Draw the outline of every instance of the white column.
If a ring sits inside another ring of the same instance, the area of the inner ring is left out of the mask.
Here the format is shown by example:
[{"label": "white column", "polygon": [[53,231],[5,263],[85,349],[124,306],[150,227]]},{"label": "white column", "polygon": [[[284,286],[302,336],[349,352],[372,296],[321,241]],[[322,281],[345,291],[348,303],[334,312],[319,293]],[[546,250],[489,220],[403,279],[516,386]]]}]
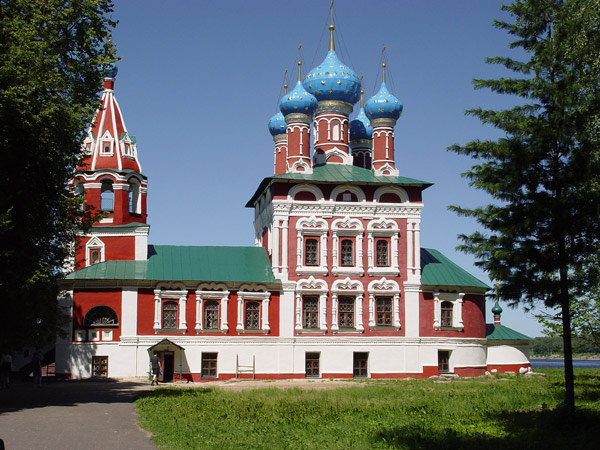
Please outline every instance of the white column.
[{"label": "white column", "polygon": [[281,272],[282,276],[283,274],[284,279],[288,279],[288,248],[289,244],[288,239],[288,228],[289,220],[287,217],[282,224],[282,251]]},{"label": "white column", "polygon": [[358,269],[362,270],[363,268],[363,238],[362,233],[357,235],[356,240],[356,265]]},{"label": "white column", "polygon": [[301,312],[302,302],[302,298],[300,293],[296,293],[296,321],[295,330],[298,331],[302,330]]},{"label": "white column", "polygon": [[399,241],[398,234],[393,234],[391,238],[391,259],[392,257],[391,265],[394,270],[399,271]]},{"label": "white column", "polygon": [[319,326],[320,330],[325,331],[327,330],[326,313],[326,294],[321,294],[319,297],[319,311],[320,315]]},{"label": "white column", "polygon": [[399,328],[400,328],[401,324],[400,325],[399,308],[399,295],[395,294],[393,298],[393,323],[394,327]]},{"label": "white column", "polygon": [[368,233],[368,268],[370,269],[374,267],[374,238],[372,233]]},{"label": "white column", "polygon": [[262,329],[265,333],[269,331],[270,330],[269,321],[269,306],[270,300],[267,298],[262,300]]},{"label": "white column", "polygon": [[332,331],[338,331],[339,327],[338,322],[339,324],[338,315],[338,295],[334,293],[332,293],[332,323],[331,327]]},{"label": "white column", "polygon": [[242,296],[241,298],[238,292],[237,314],[237,324],[236,329],[238,332],[243,331],[244,327],[243,321],[244,299]]},{"label": "white column", "polygon": [[457,299],[453,308],[453,326],[458,328],[462,328],[464,326],[462,317],[463,301],[464,293],[460,293]]},{"label": "white column", "polygon": [[421,270],[420,261],[420,220],[416,220],[414,223],[414,246],[415,250],[414,255],[414,263],[415,275],[420,282],[420,268]]},{"label": "white column", "polygon": [[364,330],[362,313],[363,315],[363,306],[362,308],[363,296],[361,295],[357,295],[355,305],[355,312],[356,310],[355,319],[355,327],[357,331],[361,331],[362,332]]},{"label": "white column", "polygon": [[302,234],[298,230],[297,237],[297,267],[300,268],[303,266],[302,258],[303,252],[303,241]]},{"label": "white column", "polygon": [[195,328],[196,332],[200,332],[202,329],[202,306],[203,300],[201,296],[201,292],[200,291],[196,291],[196,311],[195,318],[196,316],[195,324]]},{"label": "white column", "polygon": [[339,265],[338,255],[339,253],[338,249],[339,243],[339,238],[337,234],[337,232],[334,232],[332,239],[332,270],[337,269]]},{"label": "white column", "polygon": [[371,328],[375,326],[375,299],[374,294],[369,293],[369,327]]},{"label": "white column", "polygon": [[187,300],[186,295],[180,297],[179,302],[179,329],[187,329],[186,312],[186,308]]},{"label": "white column", "polygon": [[137,318],[138,314],[137,301],[137,288],[122,288],[121,313],[121,336],[133,336],[137,335]]},{"label": "white column", "polygon": [[279,274],[280,270],[279,249],[280,227],[280,220],[278,216],[273,219],[273,233],[272,246],[273,244],[272,251],[272,266],[274,274],[275,275]]},{"label": "white column", "polygon": [[436,327],[440,327],[441,325],[441,301],[438,295],[440,293],[434,292],[434,319],[433,326]]},{"label": "white column", "polygon": [[161,328],[160,311],[161,301],[160,294],[160,290],[155,290],[154,292],[155,294],[155,298],[154,296],[155,301],[154,322],[154,327],[153,325],[154,330],[157,330]]},{"label": "white column", "polygon": [[414,255],[413,248],[414,237],[413,234],[413,222],[409,219],[407,222],[406,236],[407,246],[407,279],[412,280],[413,278],[413,272],[414,262],[413,253]]},{"label": "white column", "polygon": [[327,237],[325,233],[324,232],[321,236],[321,267],[326,268],[327,268]]},{"label": "white column", "polygon": [[405,324],[404,328],[406,337],[419,337],[419,326],[420,318],[419,309],[420,283],[406,281],[404,284],[404,295],[405,317]]},{"label": "white column", "polygon": [[228,298],[229,297],[225,296],[221,298],[221,331],[225,333],[229,330],[228,324],[228,316],[227,312],[228,304]]}]

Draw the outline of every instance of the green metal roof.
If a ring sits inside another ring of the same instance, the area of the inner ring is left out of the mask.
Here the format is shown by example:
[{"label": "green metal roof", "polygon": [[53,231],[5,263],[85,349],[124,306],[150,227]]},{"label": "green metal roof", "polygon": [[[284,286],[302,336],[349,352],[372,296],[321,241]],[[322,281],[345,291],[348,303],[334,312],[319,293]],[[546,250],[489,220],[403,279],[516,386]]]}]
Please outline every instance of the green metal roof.
[{"label": "green metal roof", "polygon": [[253,207],[256,200],[268,185],[274,182],[280,181],[285,182],[308,182],[331,183],[339,184],[346,183],[352,183],[382,185],[396,184],[401,185],[411,185],[422,186],[424,189],[434,184],[428,182],[406,177],[398,176],[377,176],[370,170],[350,165],[336,164],[326,164],[313,167],[313,173],[287,173],[264,178],[255,193],[245,206],[248,207]]},{"label": "green metal roof", "polygon": [[117,225],[106,224],[102,225],[103,224],[91,226],[93,227],[91,228],[119,228],[140,227],[150,227],[150,225],[148,224],[137,222],[132,222],[132,223]]},{"label": "green metal roof", "polygon": [[532,338],[525,335],[510,328],[500,324],[486,324],[486,338],[489,340],[533,340]]},{"label": "green metal roof", "polygon": [[433,249],[421,248],[421,281],[422,285],[450,286],[473,287],[486,289],[490,289],[490,287],[451,261],[438,251]]},{"label": "green metal roof", "polygon": [[279,283],[273,276],[271,266],[265,249],[261,247],[190,246],[149,245],[148,251],[148,261],[131,261],[113,260],[100,263],[70,273],[65,279],[70,280],[140,280],[163,281],[205,281],[238,282]]}]

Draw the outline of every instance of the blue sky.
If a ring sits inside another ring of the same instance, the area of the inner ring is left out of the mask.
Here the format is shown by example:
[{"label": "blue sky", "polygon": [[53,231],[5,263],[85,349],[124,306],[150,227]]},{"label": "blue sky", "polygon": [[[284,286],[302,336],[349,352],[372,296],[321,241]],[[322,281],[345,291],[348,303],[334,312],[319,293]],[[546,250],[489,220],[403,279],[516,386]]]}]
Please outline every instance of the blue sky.
[{"label": "blue sky", "polygon": [[[302,42],[303,75],[324,59],[328,40],[329,0],[282,1],[266,0],[242,1],[190,1],[127,0],[117,2],[112,18],[119,21],[113,37],[121,57],[115,90],[129,132],[137,137],[139,155],[144,174],[149,177],[148,205],[151,243],[181,245],[253,245],[253,211],[243,207],[262,179],[273,172],[273,141],[267,129],[267,121],[275,113],[282,91],[284,68],[289,68],[289,85],[295,84],[298,46]],[[436,183],[424,192],[424,209],[421,226],[422,246],[437,249],[487,283],[489,278],[473,265],[474,257],[456,251],[458,233],[472,233],[476,223],[447,211],[447,205],[476,206],[489,201],[484,194],[471,188],[460,175],[473,163],[468,159],[445,150],[451,144],[501,136],[499,132],[463,114],[471,107],[507,108],[519,99],[473,90],[470,80],[511,75],[504,68],[485,64],[485,57],[510,55],[508,34],[491,26],[493,19],[510,19],[497,0],[382,0],[378,1],[336,0],[334,9],[337,53],[343,61],[364,77],[365,96],[370,97],[380,85],[381,45],[386,44],[389,89],[405,106],[395,130],[396,161],[401,175]],[[535,318],[519,309],[511,310],[504,304],[503,323],[533,337],[542,334]],[[492,304],[486,306],[489,321]]]}]

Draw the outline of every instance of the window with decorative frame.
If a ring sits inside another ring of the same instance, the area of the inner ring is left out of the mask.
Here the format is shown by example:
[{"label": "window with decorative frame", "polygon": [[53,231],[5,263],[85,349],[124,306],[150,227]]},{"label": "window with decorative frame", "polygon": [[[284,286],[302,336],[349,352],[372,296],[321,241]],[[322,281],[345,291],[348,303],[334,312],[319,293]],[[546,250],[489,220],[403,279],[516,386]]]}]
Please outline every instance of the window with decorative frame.
[{"label": "window with decorative frame", "polygon": [[178,329],[178,303],[174,301],[164,301],[162,305],[162,329]]},{"label": "window with decorative frame", "polygon": [[355,316],[354,310],[355,304],[355,297],[339,297],[339,328],[354,328],[355,326],[354,316]]},{"label": "window with decorative frame", "polygon": [[452,319],[453,307],[452,303],[447,301],[445,301],[441,303],[441,319],[440,323],[442,327],[452,327],[452,323],[453,323]]},{"label": "window with decorative frame", "polygon": [[389,240],[385,238],[376,239],[376,247],[375,251],[376,255],[376,267],[389,267]]},{"label": "window with decorative frame", "polygon": [[318,249],[319,245],[318,244],[318,240],[314,238],[306,238],[304,242],[304,266],[318,266],[318,259],[319,253]]},{"label": "window with decorative frame", "polygon": [[213,300],[209,300],[204,302],[204,315],[203,328],[206,330],[219,330],[219,305],[217,301]]},{"label": "window with decorative frame", "polygon": [[350,266],[354,266],[354,244],[353,240],[349,239],[342,239],[340,245],[341,265],[346,267]]},{"label": "window with decorative frame", "polygon": [[318,328],[319,324],[318,318],[319,316],[319,300],[317,296],[304,296],[302,300],[302,316],[303,320],[302,322],[303,328],[308,329],[314,329]]},{"label": "window with decorative frame", "polygon": [[245,329],[253,329],[257,330],[260,329],[260,305],[258,302],[250,301],[251,302],[246,302],[245,307]]},{"label": "window with decorative frame", "polygon": [[392,297],[376,297],[375,301],[376,313],[376,326],[392,326],[393,322],[392,321],[393,314],[392,303]]},{"label": "window with decorative frame", "polygon": [[103,305],[99,305],[91,308],[85,315],[83,321],[83,326],[86,327],[102,328],[103,327],[117,327],[119,323],[117,314],[112,308]]}]

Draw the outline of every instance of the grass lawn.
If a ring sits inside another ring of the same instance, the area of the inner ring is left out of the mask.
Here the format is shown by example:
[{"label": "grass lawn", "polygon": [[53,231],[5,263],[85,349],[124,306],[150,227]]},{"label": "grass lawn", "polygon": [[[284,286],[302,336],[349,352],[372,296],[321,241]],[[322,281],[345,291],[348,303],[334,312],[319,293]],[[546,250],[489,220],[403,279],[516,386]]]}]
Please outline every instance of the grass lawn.
[{"label": "grass lawn", "polygon": [[160,388],[143,394],[136,402],[141,426],[155,435],[153,440],[160,449],[465,449],[600,449],[600,370],[576,370],[576,395],[578,410],[575,420],[568,422],[557,408],[563,397],[562,370],[544,370],[546,378],[515,376],[467,379],[457,379],[444,383],[426,380],[370,381],[360,385],[329,390],[261,389],[236,392],[207,387],[194,389]]}]

